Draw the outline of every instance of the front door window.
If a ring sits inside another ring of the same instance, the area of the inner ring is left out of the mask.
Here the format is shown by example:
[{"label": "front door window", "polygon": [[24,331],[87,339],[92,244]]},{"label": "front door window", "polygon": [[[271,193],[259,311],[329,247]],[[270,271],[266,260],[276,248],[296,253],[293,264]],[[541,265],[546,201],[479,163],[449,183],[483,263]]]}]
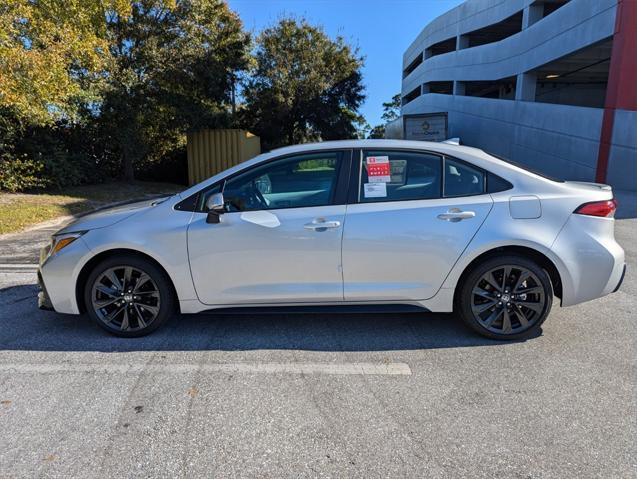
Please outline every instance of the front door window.
[{"label": "front door window", "polygon": [[223,190],[228,212],[259,210],[267,210],[287,208],[300,208],[322,206],[328,205],[332,202],[341,163],[341,152],[326,152],[288,157],[254,168],[227,181]]}]

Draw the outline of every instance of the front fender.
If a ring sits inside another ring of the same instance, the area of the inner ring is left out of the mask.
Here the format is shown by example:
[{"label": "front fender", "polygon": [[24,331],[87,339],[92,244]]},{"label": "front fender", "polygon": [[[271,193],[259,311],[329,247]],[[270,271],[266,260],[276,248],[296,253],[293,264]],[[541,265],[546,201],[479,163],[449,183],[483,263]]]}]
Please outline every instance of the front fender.
[{"label": "front fender", "polygon": [[[141,253],[148,256],[154,260],[166,271],[173,283],[179,300],[191,300],[197,298],[194,289],[188,260],[187,243],[187,226],[192,215],[188,212],[178,212],[171,209],[167,211],[160,208],[145,213],[142,221],[128,220],[113,226],[89,232],[83,237],[92,253],[91,258],[112,250],[128,250]],[[92,259],[88,258],[85,263]]]}]

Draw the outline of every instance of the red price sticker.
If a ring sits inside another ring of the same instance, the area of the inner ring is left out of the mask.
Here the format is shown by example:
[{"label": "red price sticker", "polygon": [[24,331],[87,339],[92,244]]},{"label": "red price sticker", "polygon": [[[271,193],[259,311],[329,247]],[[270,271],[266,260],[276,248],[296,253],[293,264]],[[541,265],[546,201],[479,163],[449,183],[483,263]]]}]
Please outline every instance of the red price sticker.
[{"label": "red price sticker", "polygon": [[367,171],[370,184],[371,183],[387,183],[391,181],[391,170],[388,156],[378,156],[376,157],[367,157]]}]

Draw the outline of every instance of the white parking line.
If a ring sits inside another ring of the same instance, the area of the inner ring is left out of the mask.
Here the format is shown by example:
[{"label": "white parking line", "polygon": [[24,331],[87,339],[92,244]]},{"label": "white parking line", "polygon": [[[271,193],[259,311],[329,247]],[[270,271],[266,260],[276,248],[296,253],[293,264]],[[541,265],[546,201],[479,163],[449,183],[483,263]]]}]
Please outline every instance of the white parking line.
[{"label": "white parking line", "polygon": [[35,270],[38,268],[38,264],[18,264],[6,263],[4,264],[0,264],[0,269],[31,269]]},{"label": "white parking line", "polygon": [[259,362],[247,363],[239,363],[179,364],[154,364],[150,365],[130,364],[24,364],[17,363],[11,364],[0,364],[0,373],[34,373],[39,374],[62,373],[111,373],[132,374],[144,372],[157,373],[187,373],[199,371],[208,372],[259,374],[301,374],[312,375],[316,374],[339,375],[412,375],[411,369],[407,363],[277,363],[270,362],[264,363]]}]

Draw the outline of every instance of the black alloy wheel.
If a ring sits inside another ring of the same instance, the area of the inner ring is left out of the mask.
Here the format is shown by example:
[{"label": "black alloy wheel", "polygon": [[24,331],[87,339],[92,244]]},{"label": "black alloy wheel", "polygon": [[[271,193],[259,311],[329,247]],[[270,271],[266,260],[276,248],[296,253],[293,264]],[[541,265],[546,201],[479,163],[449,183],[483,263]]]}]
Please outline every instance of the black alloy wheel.
[{"label": "black alloy wheel", "polygon": [[461,288],[459,307],[461,315],[467,324],[482,335],[497,339],[519,339],[532,336],[537,331],[548,315],[552,304],[553,291],[550,279],[545,271],[532,261],[520,256],[508,256],[500,258],[492,258],[477,266],[467,277]]},{"label": "black alloy wheel", "polygon": [[128,256],[124,258],[110,258],[99,264],[90,275],[86,285],[85,303],[88,314],[104,329],[118,336],[129,337],[143,336],[155,330],[169,318],[174,309],[174,294],[169,280],[164,272],[149,260],[134,256]]}]

